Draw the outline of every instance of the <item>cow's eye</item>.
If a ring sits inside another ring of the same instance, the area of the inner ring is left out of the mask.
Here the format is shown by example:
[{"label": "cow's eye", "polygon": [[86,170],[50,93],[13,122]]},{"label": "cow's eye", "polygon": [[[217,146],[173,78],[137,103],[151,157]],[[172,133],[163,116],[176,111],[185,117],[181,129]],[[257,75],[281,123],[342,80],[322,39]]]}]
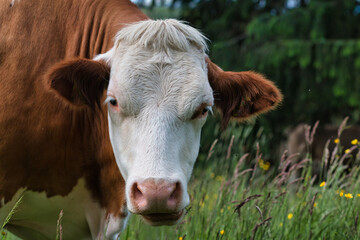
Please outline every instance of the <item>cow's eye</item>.
[{"label": "cow's eye", "polygon": [[209,106],[205,106],[207,107],[204,107],[202,111],[202,115],[204,115],[208,113],[209,112],[211,112],[211,107]]},{"label": "cow's eye", "polygon": [[204,103],[200,105],[194,113],[191,119],[201,119],[206,117],[209,112],[211,113],[212,111],[212,107],[207,104],[208,103]]},{"label": "cow's eye", "polygon": [[117,101],[115,97],[111,96],[108,96],[106,100],[104,101],[110,104],[108,105],[114,110],[119,111],[119,106]]},{"label": "cow's eye", "polygon": [[115,99],[110,99],[109,102],[112,106],[116,107],[117,105],[117,100]]}]

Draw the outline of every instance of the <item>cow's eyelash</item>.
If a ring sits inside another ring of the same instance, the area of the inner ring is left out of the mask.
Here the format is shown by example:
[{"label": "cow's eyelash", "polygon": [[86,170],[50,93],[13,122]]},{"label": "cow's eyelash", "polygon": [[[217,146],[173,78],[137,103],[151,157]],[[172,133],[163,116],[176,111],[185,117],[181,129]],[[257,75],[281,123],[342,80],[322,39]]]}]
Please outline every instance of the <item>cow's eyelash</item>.
[{"label": "cow's eyelash", "polygon": [[106,100],[105,98],[104,104],[106,104],[110,102],[110,100],[111,100],[115,99],[116,101],[115,97],[111,96],[107,96]]},{"label": "cow's eyelash", "polygon": [[191,118],[192,120],[195,119],[200,119],[206,116],[208,113],[213,114],[212,107],[213,106],[206,104],[208,103],[204,103],[202,104],[196,109]]},{"label": "cow's eyelash", "polygon": [[117,98],[111,97],[113,96],[108,96],[105,101],[105,103],[109,103],[112,107],[118,108],[118,103],[116,99]]},{"label": "cow's eyelash", "polygon": [[213,110],[212,106],[210,106],[209,105],[208,110],[211,115],[213,115]]}]

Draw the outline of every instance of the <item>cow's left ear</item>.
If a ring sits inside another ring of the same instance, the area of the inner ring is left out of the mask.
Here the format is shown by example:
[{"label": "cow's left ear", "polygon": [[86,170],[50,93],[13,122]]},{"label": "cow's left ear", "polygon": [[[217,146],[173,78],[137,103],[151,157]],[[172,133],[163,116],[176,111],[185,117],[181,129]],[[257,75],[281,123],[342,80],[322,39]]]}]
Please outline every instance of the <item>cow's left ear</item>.
[{"label": "cow's left ear", "polygon": [[74,105],[81,105],[85,104],[94,109],[96,105],[100,107],[102,96],[108,85],[110,69],[108,65],[101,61],[96,61],[83,58],[75,58],[70,60],[66,60],[57,64],[52,67],[46,76],[47,85],[66,101]]},{"label": "cow's left ear", "polygon": [[223,117],[222,126],[226,127],[231,117],[242,120],[268,111],[276,107],[282,100],[282,95],[279,90],[275,85],[260,74],[251,71],[243,72],[226,72],[221,69],[208,58],[206,59],[208,70],[208,79],[214,93],[215,106],[221,109]]}]

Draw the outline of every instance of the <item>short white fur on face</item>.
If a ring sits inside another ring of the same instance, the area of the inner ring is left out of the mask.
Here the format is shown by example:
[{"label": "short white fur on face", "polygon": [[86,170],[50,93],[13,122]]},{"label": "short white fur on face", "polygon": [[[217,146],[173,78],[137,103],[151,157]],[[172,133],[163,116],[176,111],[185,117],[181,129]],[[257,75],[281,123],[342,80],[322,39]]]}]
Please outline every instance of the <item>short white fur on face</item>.
[{"label": "short white fur on face", "polygon": [[[128,26],[118,33],[112,50],[94,59],[107,61],[111,67],[111,74],[107,100],[109,107],[109,125],[110,137],[117,163],[126,182],[126,193],[129,210],[133,212],[137,211],[129,199],[129,192],[133,183],[151,178],[156,179],[164,179],[175,182],[180,182],[183,190],[181,203],[178,207],[178,211],[182,210],[189,202],[187,191],[187,183],[191,175],[193,166],[198,154],[200,139],[201,129],[206,119],[206,114],[202,115],[200,109],[213,105],[213,94],[207,78],[207,70],[205,62],[205,55],[206,47],[205,38],[195,29],[175,20],[148,20]],[[200,111],[200,115],[194,117],[194,113]]]}]

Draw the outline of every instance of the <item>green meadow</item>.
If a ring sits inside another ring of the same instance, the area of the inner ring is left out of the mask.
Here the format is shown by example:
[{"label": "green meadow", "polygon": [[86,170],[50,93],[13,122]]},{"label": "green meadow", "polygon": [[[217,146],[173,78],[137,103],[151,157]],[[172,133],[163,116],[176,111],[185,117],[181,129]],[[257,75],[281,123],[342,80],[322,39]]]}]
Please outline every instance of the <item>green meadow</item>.
[{"label": "green meadow", "polygon": [[[252,160],[247,154],[237,158],[228,155],[218,159],[213,159],[209,167],[203,169],[196,168],[189,186],[192,201],[182,222],[178,226],[154,228],[146,226],[140,218],[136,216],[132,217],[129,225],[121,235],[121,239],[268,239],[360,239],[359,229],[360,197],[360,186],[359,169],[360,157],[359,152],[355,158],[351,154],[359,149],[360,143],[355,139],[350,149],[343,149],[339,141],[335,150],[330,152],[324,148],[321,177],[312,175],[312,160],[310,155],[299,162],[292,162],[294,156],[283,155],[278,164],[274,165],[262,160],[260,148]],[[345,163],[350,161],[354,162],[350,169]],[[234,147],[229,142],[228,154]],[[227,163],[233,167],[229,171],[226,167]],[[310,132],[308,141],[312,141]],[[211,151],[216,151],[216,144]]]},{"label": "green meadow", "polygon": [[[205,155],[204,149],[198,158],[202,158],[196,166],[189,184],[189,191],[191,198],[191,204],[187,207],[185,216],[177,226],[155,227],[148,226],[139,216],[131,215],[128,227],[120,234],[120,239],[174,239],[178,240],[193,239],[360,239],[359,227],[360,199],[360,154],[355,155],[351,154],[359,151],[360,143],[356,138],[352,140],[350,149],[343,149],[340,141],[335,140],[337,147],[331,151],[325,148],[321,165],[322,169],[319,176],[312,174],[312,159],[310,155],[300,161],[294,162],[295,155],[289,156],[285,152],[277,163],[273,164],[264,160],[259,146],[254,154],[244,154],[240,156],[232,153],[237,147],[233,136],[227,144],[227,149],[222,157],[215,153],[220,150],[220,144],[216,139]],[[13,240],[17,238],[7,232],[6,227],[2,229],[1,239]],[[310,147],[315,130],[307,133],[307,143]],[[345,120],[339,130],[339,135],[345,127]],[[351,167],[347,166],[346,163],[351,163]]]}]

